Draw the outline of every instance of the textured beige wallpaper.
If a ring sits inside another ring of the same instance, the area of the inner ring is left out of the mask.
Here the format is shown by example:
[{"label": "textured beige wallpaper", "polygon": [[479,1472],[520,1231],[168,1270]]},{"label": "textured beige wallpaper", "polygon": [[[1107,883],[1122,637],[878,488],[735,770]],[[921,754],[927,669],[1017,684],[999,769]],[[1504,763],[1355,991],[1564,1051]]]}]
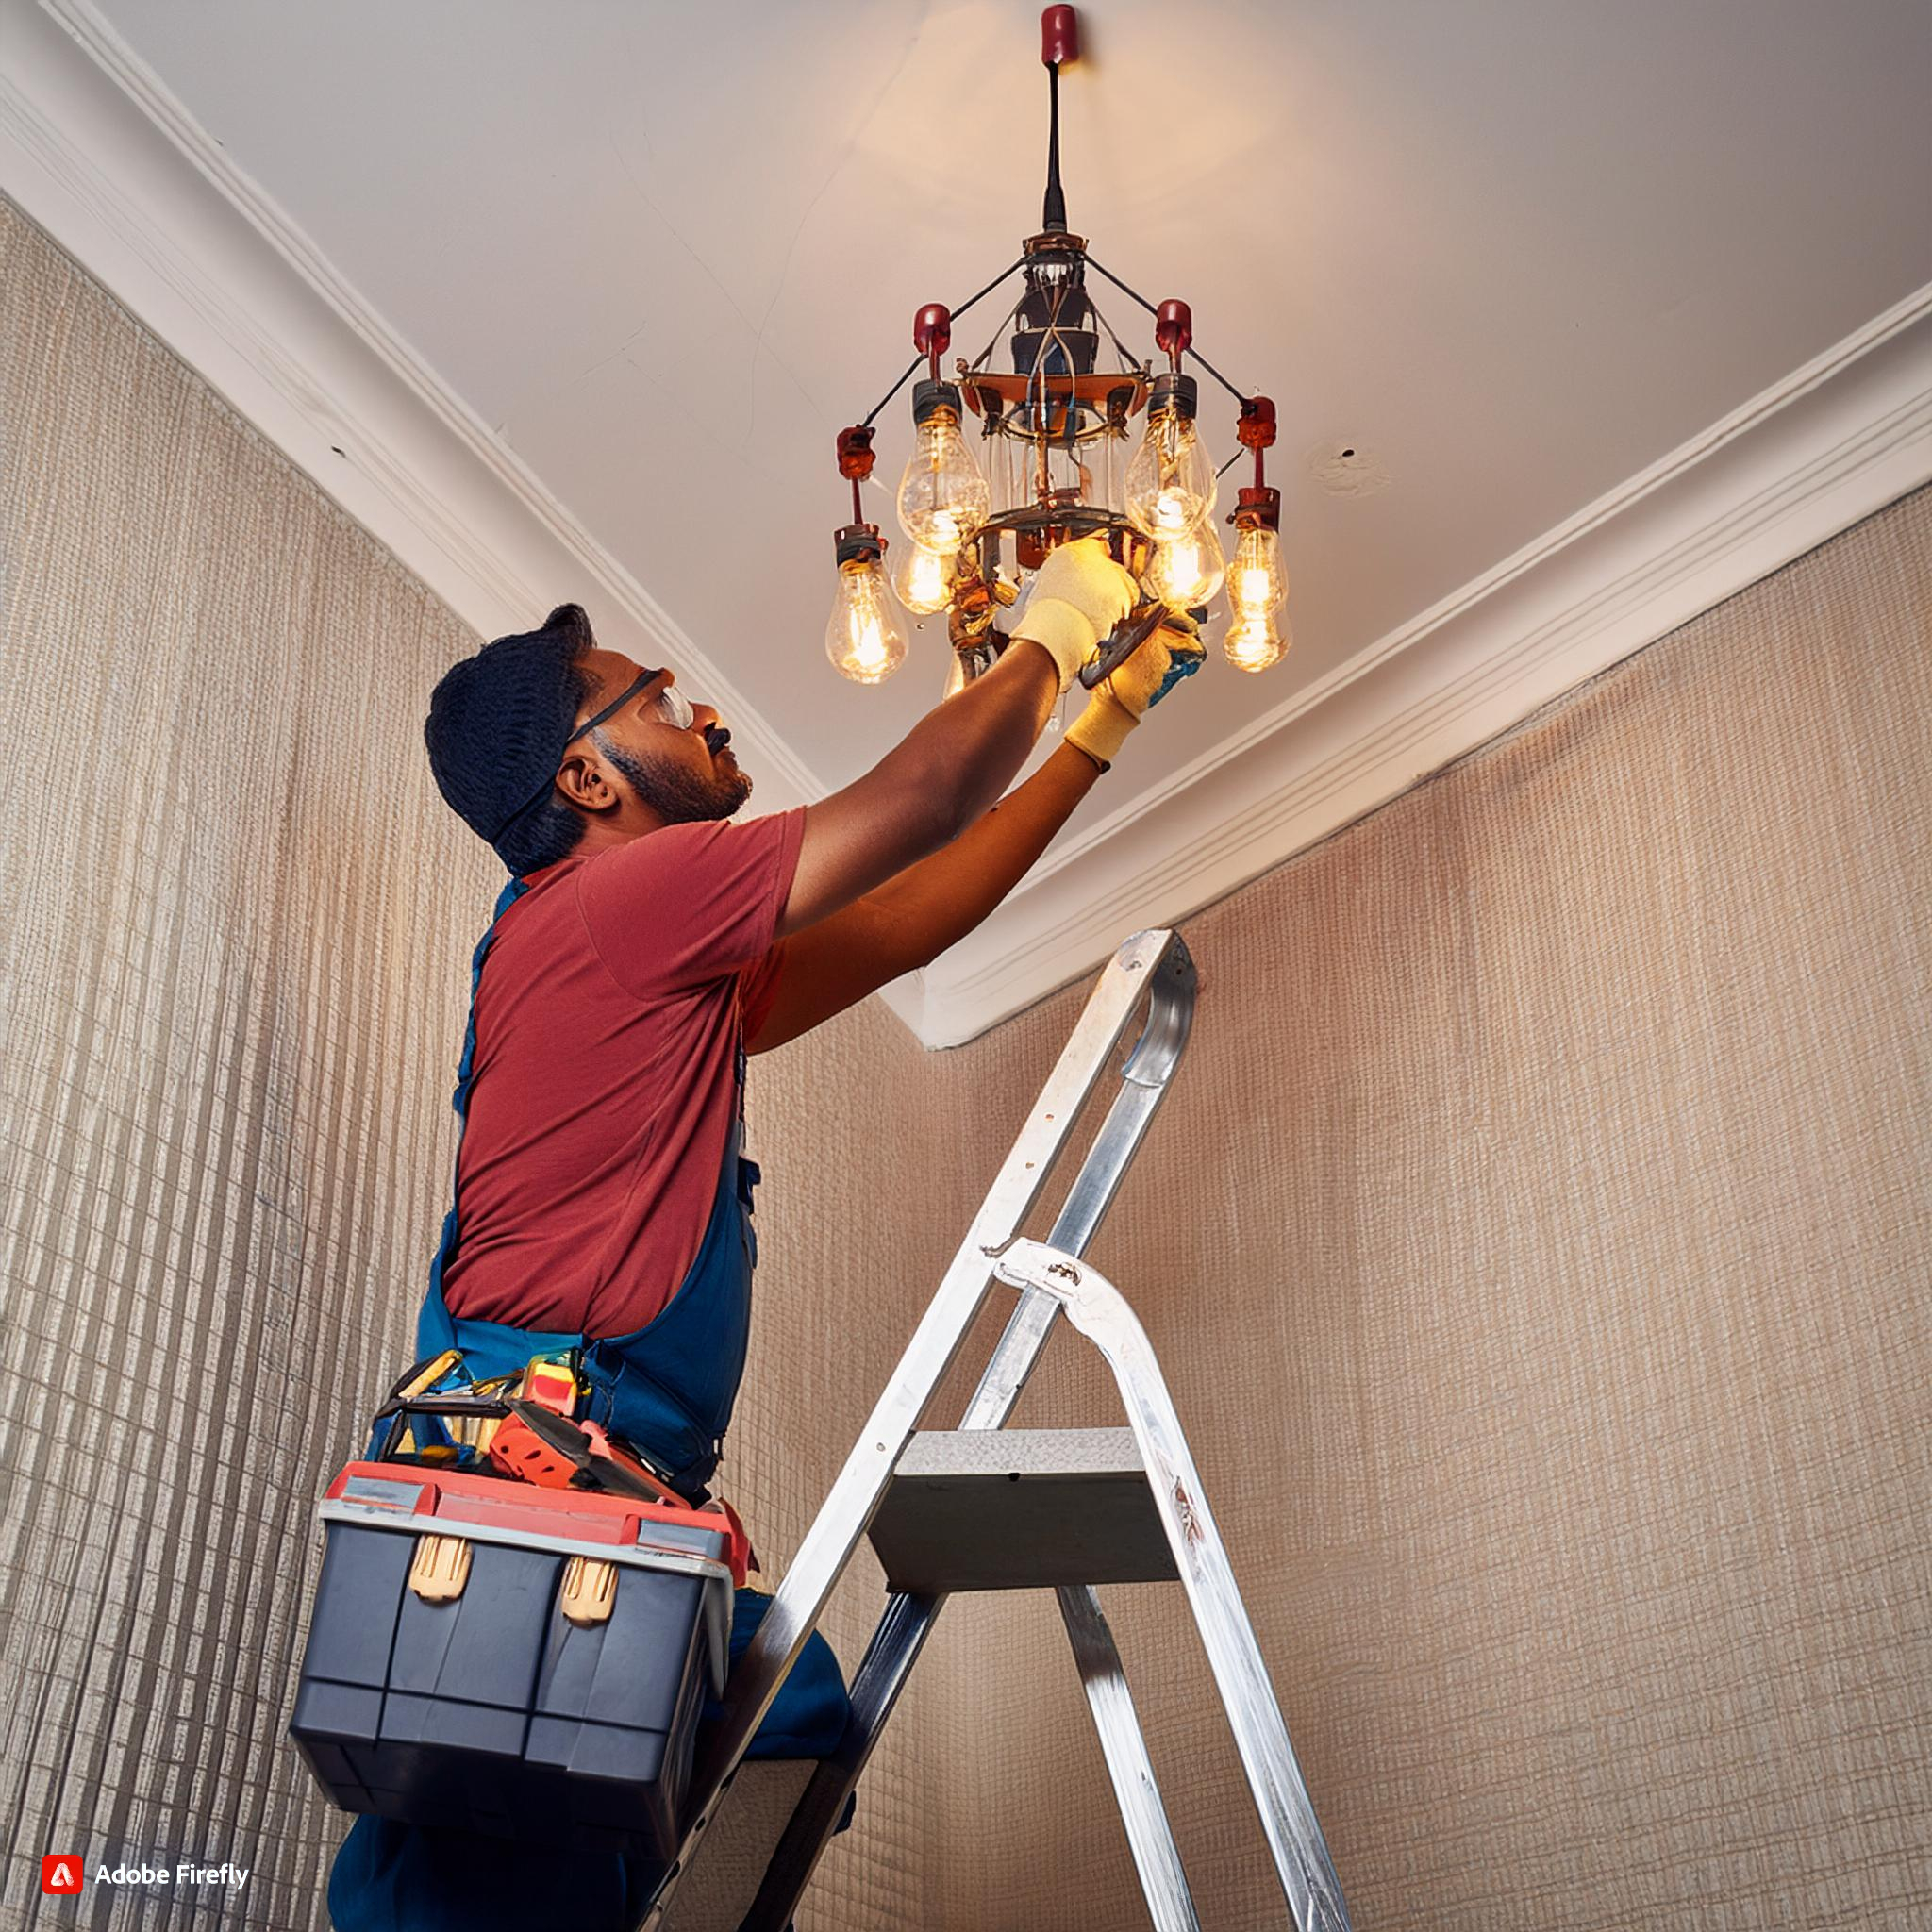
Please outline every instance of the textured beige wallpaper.
[{"label": "textured beige wallpaper", "polygon": [[[1582,1927],[1921,1927],[1932,1922],[1932,1561],[1926,1554],[1932,1405],[1932,492],[1921,492],[1742,594],[1390,807],[1186,924],[1202,974],[1196,1033],[1170,1103],[1094,1251],[1153,1332],[1234,1557],[1360,1932],[1533,1932]],[[1052,1603],[1001,1595],[955,1603],[932,1653],[952,1690],[932,1745],[952,1798],[930,1874],[926,1924],[964,1932],[1042,1932],[1145,1924]],[[1105,1591],[1208,1928],[1283,1924],[1261,1841],[1177,1592],[1150,1586]],[[981,1124],[973,1158],[988,1171],[1082,1004],[1074,989],[945,1059],[956,1118]],[[1116,1421],[1111,1386],[1074,1336],[1060,1334],[1017,1421]]]},{"label": "textured beige wallpaper", "polygon": [[[73,1924],[73,1907],[39,1893],[41,1854],[253,1866],[240,1893],[91,1890],[87,1924],[321,1926],[325,1863],[343,1829],[282,1739],[319,1548],[311,1505],[402,1360],[446,1199],[468,958],[502,874],[433,791],[419,734],[430,685],[475,641],[438,602],[4,203],[0,201],[1,704],[8,751],[0,765],[0,1278],[7,1285],[0,1349],[0,1807],[8,1841],[0,1924]],[[901,1204],[923,1196],[915,1043],[876,1006],[756,1064],[752,1147],[766,1162],[755,1350],[725,1474],[769,1559],[788,1556],[896,1353],[902,1282],[844,1260],[841,1223],[928,1280],[938,1266]],[[913,1721],[834,1855],[800,1932],[885,1932],[917,1921],[927,1817]],[[830,1631],[851,1659],[869,1628],[875,1571],[836,1603]]]},{"label": "textured beige wallpaper", "polygon": [[[1919,495],[1769,580],[1394,805],[1188,924],[1204,975],[1197,1033],[1174,1096],[1094,1254],[1131,1295],[1162,1351],[1361,1928],[1914,1926],[1932,1917],[1927,1497],[1927,732],[1932,497]],[[418,724],[433,677],[473,641],[444,608],[0,203],[0,698],[9,750],[0,768],[0,1649],[6,1924],[42,1924],[34,1862],[43,1850],[246,1857],[257,1873],[239,1896],[96,1893],[87,1924],[311,1926],[340,1829],[280,1741],[314,1557],[311,1498],[401,1353],[444,1201],[467,954],[495,886],[493,863],[441,807],[423,765]],[[924,1056],[876,1005],[754,1064],[752,1147],[766,1167],[754,1356],[724,1474],[775,1569],[795,1544],[1081,1003],[1071,991],[956,1054]],[[1052,1606],[1010,1596],[955,1603],[800,1932],[1040,1932],[1145,1923]],[[1108,1595],[1208,1927],[1279,1924],[1262,1849],[1176,1597],[1149,1587]],[[1062,1336],[1019,1420],[1112,1420],[1105,1375]],[[876,1572],[862,1564],[829,1620],[849,1667],[876,1611]]]},{"label": "textured beige wallpaper", "polygon": [[8,1291],[0,1449],[8,1491],[0,1545],[0,1680],[8,1684],[0,1766],[8,1827],[7,1890],[22,1924],[72,1923],[72,1907],[39,1894],[40,1855],[252,1865],[240,1894],[91,1890],[89,1924],[320,1924],[320,1883],[336,1828],[280,1740],[316,1552],[311,1499],[408,1341],[405,1315],[449,1171],[448,1072],[462,988],[458,956],[490,879],[436,803],[413,733],[434,669],[470,642],[452,618],[25,223],[0,204],[0,415],[8,445],[0,524],[8,580],[0,680],[8,752],[0,771],[0,996],[7,1000],[0,1081],[0,1256]]}]

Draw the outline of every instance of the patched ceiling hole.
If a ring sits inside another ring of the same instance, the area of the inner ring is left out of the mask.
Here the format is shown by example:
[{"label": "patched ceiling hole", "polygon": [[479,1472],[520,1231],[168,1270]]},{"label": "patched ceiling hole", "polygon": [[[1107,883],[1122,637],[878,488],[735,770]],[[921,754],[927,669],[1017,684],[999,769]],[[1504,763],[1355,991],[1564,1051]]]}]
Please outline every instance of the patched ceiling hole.
[{"label": "patched ceiling hole", "polygon": [[1355,443],[1336,442],[1320,444],[1307,452],[1306,461],[1310,474],[1323,489],[1334,495],[1358,497],[1375,494],[1389,488],[1392,480],[1383,463],[1373,451]]}]

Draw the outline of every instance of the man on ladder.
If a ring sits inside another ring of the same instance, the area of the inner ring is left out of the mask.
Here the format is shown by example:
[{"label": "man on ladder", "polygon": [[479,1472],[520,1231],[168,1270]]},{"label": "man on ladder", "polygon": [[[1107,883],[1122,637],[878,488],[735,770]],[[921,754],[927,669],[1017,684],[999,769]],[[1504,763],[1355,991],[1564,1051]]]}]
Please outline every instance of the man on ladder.
[{"label": "man on ladder", "polygon": [[[672,674],[597,647],[583,610],[563,605],[535,632],[498,639],[451,669],[435,691],[425,736],[443,798],[502,858],[511,875],[474,959],[472,1015],[455,1100],[462,1123],[456,1191],[419,1324],[419,1357],[457,1347],[475,1377],[515,1372],[537,1354],[577,1348],[594,1417],[691,1498],[714,1471],[743,1365],[750,1309],[753,1165],[741,1154],[743,1057],[784,1043],[940,954],[978,924],[1018,883],[1158,697],[1200,661],[1192,639],[1162,630],[1100,685],[1053,757],[1001,799],[1071,679],[1133,602],[1133,579],[1091,539],[1060,546],[1038,573],[1013,643],[987,673],[925,717],[870,773],[817,805],[734,824],[752,789],[715,709],[685,700]],[[617,1854],[562,1858],[541,1847],[419,1828],[365,1814],[336,1856],[327,1903],[338,1932],[484,1932],[495,1925],[569,1924],[578,1932],[630,1932],[654,1879]],[[812,1757],[831,1751],[845,1724],[844,1690],[828,1648],[814,1636],[769,1713],[749,1755]],[[732,1654],[747,1643],[767,1600],[741,1593]]]}]

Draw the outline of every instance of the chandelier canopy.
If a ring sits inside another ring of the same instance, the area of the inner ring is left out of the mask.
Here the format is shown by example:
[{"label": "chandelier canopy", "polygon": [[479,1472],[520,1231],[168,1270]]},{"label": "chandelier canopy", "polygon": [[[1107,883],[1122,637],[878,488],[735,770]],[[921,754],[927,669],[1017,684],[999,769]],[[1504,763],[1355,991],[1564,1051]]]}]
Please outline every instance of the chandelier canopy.
[{"label": "chandelier canopy", "polygon": [[[827,656],[844,676],[872,685],[892,675],[907,655],[901,610],[919,618],[947,610],[952,655],[947,695],[990,667],[1008,640],[994,620],[1017,602],[1024,582],[1059,542],[1097,533],[1140,581],[1140,600],[1080,676],[1094,685],[1167,621],[1219,627],[1224,592],[1224,657],[1239,670],[1260,673],[1280,660],[1290,642],[1279,546],[1279,491],[1265,484],[1264,453],[1276,438],[1274,402],[1241,391],[1193,348],[1190,305],[1175,298],[1153,304],[1100,264],[1068,225],[1059,171],[1058,70],[1078,57],[1075,8],[1053,5],[1041,14],[1042,59],[1049,75],[1049,142],[1041,229],[1023,243],[1021,258],[957,308],[928,302],[913,316],[914,360],[865,419],[838,435],[838,469],[852,485],[852,521],[834,535],[839,584],[826,634]],[[881,412],[912,378],[914,444],[897,490],[902,553],[887,572],[887,541],[863,515],[858,485],[873,473],[874,426]],[[1231,565],[1216,524],[1220,475],[1199,433],[1199,383],[1182,365],[1190,359],[1240,405],[1234,434],[1255,466],[1224,521],[1236,532]],[[1019,295],[979,355],[941,373],[956,321],[1018,275]],[[1161,365],[1133,358],[1093,301],[1090,274],[1148,311]]]}]

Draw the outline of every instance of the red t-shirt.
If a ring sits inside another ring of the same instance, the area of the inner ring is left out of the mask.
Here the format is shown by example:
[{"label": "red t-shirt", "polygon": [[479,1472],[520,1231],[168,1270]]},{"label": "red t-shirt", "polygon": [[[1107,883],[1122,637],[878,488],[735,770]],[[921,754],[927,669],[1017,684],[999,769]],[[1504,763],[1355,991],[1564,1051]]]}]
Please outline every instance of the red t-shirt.
[{"label": "red t-shirt", "polygon": [[442,1279],[452,1314],[541,1329],[619,1336],[646,1325],[672,1298],[697,1254],[711,1209],[735,1105],[734,1058],[741,1035],[754,1033],[771,1006],[780,964],[773,936],[791,886],[803,830],[803,808],[753,821],[675,824],[594,857],[541,868],[498,923],[476,994],[474,1079],[458,1163],[458,1245]]}]

